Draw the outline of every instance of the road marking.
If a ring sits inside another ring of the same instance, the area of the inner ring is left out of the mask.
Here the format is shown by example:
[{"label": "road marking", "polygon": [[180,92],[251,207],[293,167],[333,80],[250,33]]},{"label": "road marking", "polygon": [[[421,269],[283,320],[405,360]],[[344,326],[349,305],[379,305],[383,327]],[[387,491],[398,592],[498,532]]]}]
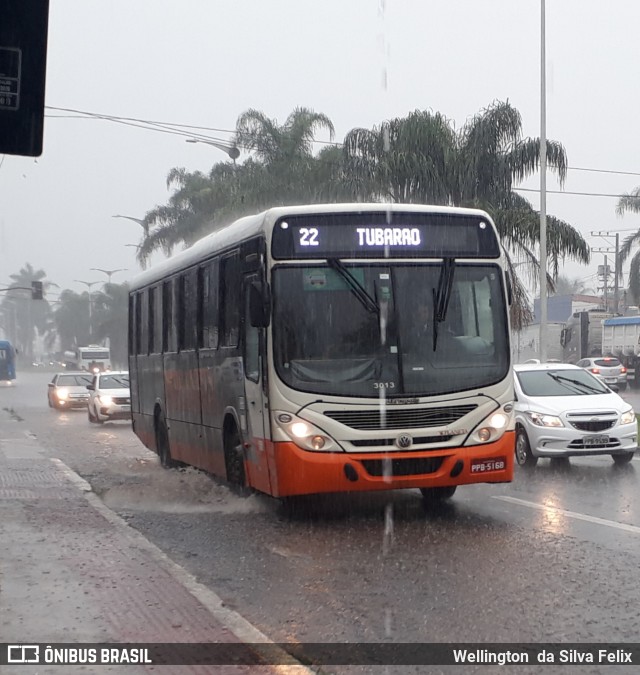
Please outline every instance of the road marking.
[{"label": "road marking", "polygon": [[636,526],[600,518],[551,506],[544,505],[508,496],[493,496],[492,498],[503,501],[524,506],[538,510],[545,511],[561,515],[578,520],[581,520],[618,529],[636,534],[640,534],[640,527]]}]

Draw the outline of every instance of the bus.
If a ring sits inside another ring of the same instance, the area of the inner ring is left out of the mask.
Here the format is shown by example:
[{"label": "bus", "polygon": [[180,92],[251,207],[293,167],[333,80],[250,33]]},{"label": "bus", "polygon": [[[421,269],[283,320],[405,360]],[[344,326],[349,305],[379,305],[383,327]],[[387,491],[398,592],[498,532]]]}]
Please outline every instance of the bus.
[{"label": "bus", "polygon": [[133,430],[145,445],[157,453],[163,466],[190,464],[235,484],[281,498],[320,493],[418,488],[426,500],[448,499],[460,484],[510,482],[513,476],[515,435],[509,321],[510,284],[495,226],[488,214],[480,210],[418,205],[335,204],[273,208],[235,221],[138,276],[131,283],[129,301],[129,363]]},{"label": "bus", "polygon": [[6,382],[11,385],[16,379],[16,350],[8,340],[0,340],[0,382]]},{"label": "bus", "polygon": [[73,351],[68,351],[64,353],[65,365],[66,369],[71,369],[95,373],[109,371],[112,369],[109,348],[97,345],[89,345],[82,347],[78,347]]}]

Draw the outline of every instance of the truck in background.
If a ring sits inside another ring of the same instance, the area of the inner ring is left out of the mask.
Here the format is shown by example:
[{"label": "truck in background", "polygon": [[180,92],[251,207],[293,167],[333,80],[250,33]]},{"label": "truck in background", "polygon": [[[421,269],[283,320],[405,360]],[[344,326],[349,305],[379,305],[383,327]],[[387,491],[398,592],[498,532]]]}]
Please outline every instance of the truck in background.
[{"label": "truck in background", "polygon": [[575,312],[570,316],[560,334],[560,340],[562,348],[562,361],[574,364],[584,358],[603,355],[603,333],[602,322],[613,317],[613,313],[605,311],[602,307]]},{"label": "truck in background", "polygon": [[640,316],[619,316],[602,320],[602,356],[616,356],[627,369],[627,378],[631,387],[640,387]]},{"label": "truck in background", "polygon": [[78,347],[73,351],[68,351],[64,352],[64,357],[65,367],[70,370],[74,370],[85,371],[94,373],[108,371],[112,369],[109,348],[97,345],[89,345],[82,347]]}]

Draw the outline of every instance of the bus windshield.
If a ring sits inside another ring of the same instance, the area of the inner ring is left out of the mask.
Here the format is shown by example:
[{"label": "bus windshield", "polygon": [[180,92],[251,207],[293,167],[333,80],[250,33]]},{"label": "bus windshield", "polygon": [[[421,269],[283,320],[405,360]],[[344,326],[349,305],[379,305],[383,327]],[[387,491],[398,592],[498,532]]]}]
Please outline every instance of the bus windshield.
[{"label": "bus windshield", "polygon": [[[363,264],[344,264],[341,273],[332,266],[279,266],[273,269],[274,304],[273,327],[275,364],[279,377],[289,386],[297,390],[329,395],[378,397],[383,391],[386,397],[436,395],[488,386],[505,378],[509,368],[508,328],[500,268],[493,264],[455,264],[446,305],[440,302],[442,286],[442,263],[404,264],[389,265]],[[367,296],[377,303],[380,312],[373,312]],[[362,288],[366,295],[354,291],[354,286]],[[345,281],[346,270],[354,281]]]}]

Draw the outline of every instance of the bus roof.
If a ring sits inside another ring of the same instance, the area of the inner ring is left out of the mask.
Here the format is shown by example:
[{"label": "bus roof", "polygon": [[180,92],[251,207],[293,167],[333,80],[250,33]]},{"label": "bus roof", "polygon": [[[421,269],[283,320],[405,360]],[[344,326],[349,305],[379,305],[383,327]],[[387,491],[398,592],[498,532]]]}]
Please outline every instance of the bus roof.
[{"label": "bus roof", "polygon": [[336,203],[332,204],[320,204],[274,207],[260,213],[240,218],[224,226],[205,236],[186,249],[134,277],[129,285],[131,290],[136,290],[198,262],[208,255],[231,247],[236,243],[264,232],[282,216],[312,214],[361,213],[374,212],[456,214],[481,217],[493,222],[487,212],[477,209],[415,204],[375,203]]}]

